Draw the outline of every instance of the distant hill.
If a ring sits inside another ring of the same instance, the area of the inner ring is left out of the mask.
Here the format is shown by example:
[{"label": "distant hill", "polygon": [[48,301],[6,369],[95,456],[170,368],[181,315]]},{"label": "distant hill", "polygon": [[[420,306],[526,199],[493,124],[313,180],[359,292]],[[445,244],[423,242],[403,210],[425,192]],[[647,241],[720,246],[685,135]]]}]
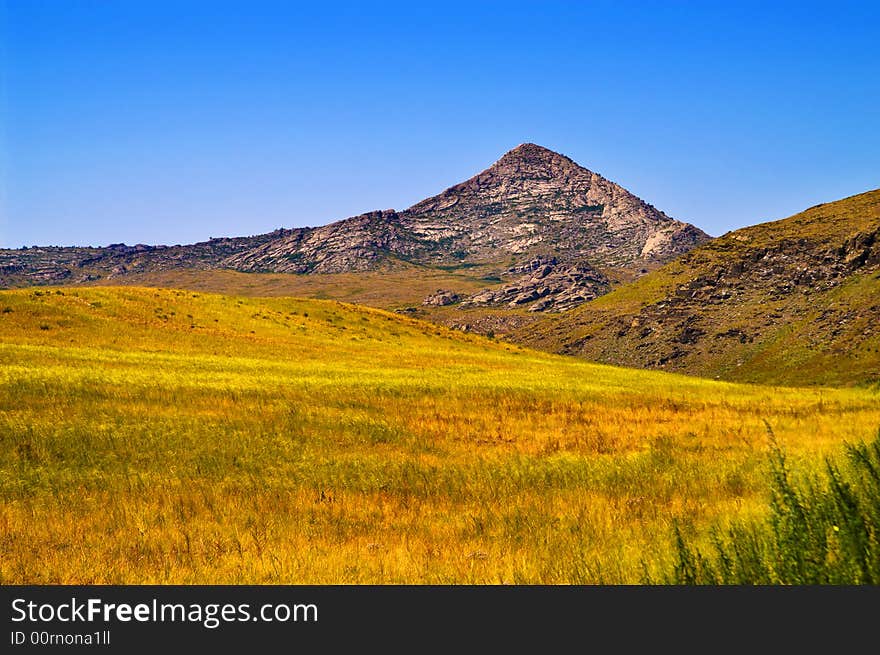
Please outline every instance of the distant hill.
[{"label": "distant hill", "polygon": [[618,185],[582,167],[566,157],[534,144],[522,144],[474,177],[404,211],[374,211],[316,228],[283,229],[260,236],[217,239],[186,246],[113,245],[105,248],[65,248],[49,247],[0,251],[0,286],[114,281],[118,285],[133,277],[187,270],[227,270],[251,273],[335,274],[407,270],[404,280],[445,271],[474,270],[487,286],[467,296],[443,296],[446,300],[472,307],[512,307],[540,311],[567,310],[607,292],[616,281],[639,275],[709,239],[708,235],[692,225],[672,219]]},{"label": "distant hill", "polygon": [[704,244],[663,267],[561,316],[545,318],[510,334],[512,339],[535,347],[620,365],[669,370],[731,380],[789,384],[816,383],[868,383],[880,380],[880,189],[814,207],[785,219],[738,230]]}]

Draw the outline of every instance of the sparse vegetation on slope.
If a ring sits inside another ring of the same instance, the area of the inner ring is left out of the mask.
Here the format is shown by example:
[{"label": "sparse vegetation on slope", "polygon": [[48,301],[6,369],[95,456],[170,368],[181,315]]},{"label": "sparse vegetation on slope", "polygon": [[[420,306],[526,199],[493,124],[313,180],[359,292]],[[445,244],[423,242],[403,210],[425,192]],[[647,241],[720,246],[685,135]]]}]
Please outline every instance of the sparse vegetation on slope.
[{"label": "sparse vegetation on slope", "polygon": [[873,384],[880,380],[880,189],[816,207],[786,219],[739,230],[702,245],[664,267],[560,317],[548,317],[513,334],[511,338],[538,348],[582,356],[594,361],[646,368],[657,368],[731,380],[783,384]]},{"label": "sparse vegetation on slope", "polygon": [[640,582],[645,559],[656,576],[675,561],[668,528],[675,520],[698,537],[717,524],[766,515],[766,418],[799,466],[814,466],[846,440],[857,443],[880,425],[880,400],[875,390],[768,388],[720,383],[654,372],[625,370],[547,355],[378,311],[325,301],[240,298],[180,291],[128,288],[11,290],[0,294],[0,583],[163,583],[481,583]]},{"label": "sparse vegetation on slope", "polygon": [[442,287],[466,296],[497,282],[485,279],[498,270],[470,269],[458,271],[448,271],[412,266],[393,270],[371,271],[354,273],[316,274],[307,275],[284,273],[245,273],[229,270],[204,271],[189,269],[134,275],[108,281],[95,281],[91,285],[112,286],[139,286],[186,289],[195,291],[257,297],[291,296],[354,303],[387,310],[414,308],[422,316],[429,308],[422,307],[423,300]]}]

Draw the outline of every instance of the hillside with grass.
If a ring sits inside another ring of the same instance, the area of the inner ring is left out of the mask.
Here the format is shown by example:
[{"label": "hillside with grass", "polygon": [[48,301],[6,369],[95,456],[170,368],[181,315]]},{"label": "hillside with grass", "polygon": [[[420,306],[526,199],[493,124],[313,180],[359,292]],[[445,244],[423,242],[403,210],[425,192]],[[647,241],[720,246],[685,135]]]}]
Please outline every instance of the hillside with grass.
[{"label": "hillside with grass", "polygon": [[[498,267],[451,267],[447,270],[402,265],[392,269],[352,273],[302,274],[278,273],[246,273],[228,270],[180,270],[131,275],[117,281],[98,280],[87,283],[88,286],[136,286],[184,289],[194,291],[254,297],[276,297],[287,296],[352,303],[385,310],[471,333],[503,336],[512,330],[539,321],[539,316],[523,308],[476,306],[464,306],[459,300],[479,291],[503,288]],[[428,298],[445,296],[457,299],[453,304],[424,301]]]},{"label": "hillside with grass", "polygon": [[324,300],[333,300],[395,311],[403,311],[424,316],[438,307],[423,305],[423,300],[441,288],[463,297],[491,285],[501,283],[493,276],[495,271],[482,268],[467,268],[447,270],[402,265],[393,269],[352,273],[303,274],[281,273],[247,273],[229,270],[198,270],[186,269],[131,275],[121,280],[100,280],[89,282],[87,286],[133,286],[184,289],[201,292],[257,297],[291,296]]},{"label": "hillside with grass", "polygon": [[530,346],[618,365],[669,370],[728,380],[780,384],[878,384],[880,375],[880,189],[811,208],[792,217],[731,232],[693,250],[665,266],[561,316],[549,316],[512,334],[511,338]]},{"label": "hillside with grass", "polygon": [[223,296],[188,291],[136,288],[43,288],[0,292],[0,583],[552,583],[641,582],[647,572],[659,578],[676,563],[675,524],[696,548],[706,546],[715,527],[766,517],[770,490],[766,424],[770,424],[793,464],[810,472],[844,445],[869,440],[880,424],[880,397],[873,389],[773,388],[715,382],[657,372],[621,369],[545,354],[380,311],[331,301]]}]

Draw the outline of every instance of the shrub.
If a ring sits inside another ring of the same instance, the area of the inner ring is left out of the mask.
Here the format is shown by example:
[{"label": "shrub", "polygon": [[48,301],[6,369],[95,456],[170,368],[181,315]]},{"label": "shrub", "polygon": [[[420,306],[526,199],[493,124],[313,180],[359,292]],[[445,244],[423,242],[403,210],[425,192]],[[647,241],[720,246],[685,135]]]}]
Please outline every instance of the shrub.
[{"label": "shrub", "polygon": [[676,561],[666,582],[678,584],[880,584],[880,432],[870,444],[846,445],[846,460],[841,467],[826,458],[824,477],[796,483],[788,467],[783,449],[771,439],[771,474],[772,492],[769,517],[765,522],[738,526],[722,534],[716,531],[713,535],[713,545],[707,554],[688,544],[677,525],[674,530]]}]

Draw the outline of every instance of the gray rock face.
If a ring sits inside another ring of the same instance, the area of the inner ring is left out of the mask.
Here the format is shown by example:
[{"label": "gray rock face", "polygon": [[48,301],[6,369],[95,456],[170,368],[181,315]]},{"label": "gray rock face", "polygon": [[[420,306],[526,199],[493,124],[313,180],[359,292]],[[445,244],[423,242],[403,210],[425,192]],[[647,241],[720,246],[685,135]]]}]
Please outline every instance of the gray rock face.
[{"label": "gray rock face", "polygon": [[606,293],[609,287],[609,281],[607,277],[587,264],[560,264],[555,257],[538,257],[525,264],[507,270],[505,276],[512,277],[517,276],[513,282],[499,289],[487,289],[471,296],[462,302],[462,306],[496,306],[527,307],[529,311],[564,311]]},{"label": "gray rock face", "polygon": [[446,306],[454,304],[461,300],[459,294],[446,290],[437,290],[436,292],[426,297],[423,302],[422,305]]},{"label": "gray rock face", "polygon": [[694,226],[672,219],[616,184],[578,165],[567,157],[533,144],[524,144],[507,153],[488,169],[434,197],[421,202],[402,213],[402,223],[415,235],[435,248],[425,248],[424,257],[440,262],[453,253],[465,253],[463,260],[478,262],[497,260],[500,253],[520,258],[543,252],[553,252],[556,257],[570,261],[587,259],[596,264],[612,266],[629,266],[644,262],[664,262],[709,239],[707,235]]},{"label": "gray rock face", "polygon": [[234,254],[220,262],[220,267],[249,272],[334,273],[374,270],[390,262],[392,254],[398,257],[410,257],[418,248],[417,239],[401,225],[401,216],[393,210],[370,212],[321,227],[292,230],[278,238],[266,242],[253,249]]},{"label": "gray rock face", "polygon": [[291,233],[291,230],[277,230],[270,233],[250,237],[216,238],[190,245],[155,246],[115,244],[105,247],[75,247],[45,246],[16,249],[0,249],[0,287],[25,286],[42,284],[77,283],[131,274],[183,269],[217,269],[220,262],[234,254],[252,250],[267,242],[282,238]]}]

